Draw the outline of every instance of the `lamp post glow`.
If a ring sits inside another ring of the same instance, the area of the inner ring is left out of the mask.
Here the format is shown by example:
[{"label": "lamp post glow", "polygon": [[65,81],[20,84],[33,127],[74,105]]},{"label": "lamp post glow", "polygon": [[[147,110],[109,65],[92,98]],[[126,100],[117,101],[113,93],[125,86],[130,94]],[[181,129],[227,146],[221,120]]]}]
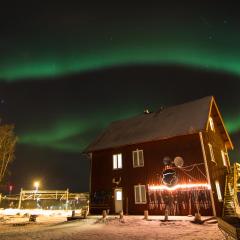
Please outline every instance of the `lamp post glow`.
[{"label": "lamp post glow", "polygon": [[34,184],[35,190],[37,193],[40,183],[37,181],[35,181]]}]

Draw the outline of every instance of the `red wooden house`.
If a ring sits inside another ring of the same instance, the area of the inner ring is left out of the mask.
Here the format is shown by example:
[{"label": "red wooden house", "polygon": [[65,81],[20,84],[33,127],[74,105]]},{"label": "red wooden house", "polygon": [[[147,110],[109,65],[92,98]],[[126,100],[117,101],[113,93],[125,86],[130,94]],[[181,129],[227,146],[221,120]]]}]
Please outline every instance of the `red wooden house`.
[{"label": "red wooden house", "polygon": [[91,199],[90,209],[92,213],[99,213],[104,209],[109,209],[110,213],[116,213],[122,210],[129,214],[142,214],[144,210],[149,210],[151,214],[164,214],[167,207],[171,215],[184,215],[193,214],[199,211],[203,215],[211,215],[222,216],[226,176],[230,170],[230,164],[228,156],[228,150],[232,150],[233,146],[214,98],[212,96],[153,112],[146,111],[142,114],[128,119],[111,123],[105,130],[86,150],[91,159],[91,179],[90,183]]}]

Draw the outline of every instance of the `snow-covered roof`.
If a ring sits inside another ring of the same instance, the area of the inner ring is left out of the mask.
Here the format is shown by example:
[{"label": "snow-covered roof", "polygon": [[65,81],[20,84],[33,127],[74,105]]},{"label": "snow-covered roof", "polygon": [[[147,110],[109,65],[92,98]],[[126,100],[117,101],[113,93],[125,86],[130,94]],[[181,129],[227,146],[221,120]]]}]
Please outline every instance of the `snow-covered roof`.
[{"label": "snow-covered roof", "polygon": [[128,145],[171,138],[172,137],[197,133],[206,129],[210,108],[213,98],[211,95],[200,99],[154,112],[142,114],[125,120],[118,121],[111,123],[99,137],[86,148],[85,152],[90,152]]}]

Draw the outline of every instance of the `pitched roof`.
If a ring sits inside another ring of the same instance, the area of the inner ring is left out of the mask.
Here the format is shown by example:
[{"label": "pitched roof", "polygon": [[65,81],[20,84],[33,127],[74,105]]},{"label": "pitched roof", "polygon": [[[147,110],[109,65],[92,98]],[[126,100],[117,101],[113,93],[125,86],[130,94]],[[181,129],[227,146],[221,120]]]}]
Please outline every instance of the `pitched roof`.
[{"label": "pitched roof", "polygon": [[153,141],[170,138],[172,137],[197,133],[206,129],[210,108],[213,98],[211,95],[200,99],[154,112],[147,114],[143,114],[124,120],[118,121],[111,123],[99,137],[86,148],[85,152],[90,152],[128,145]]}]

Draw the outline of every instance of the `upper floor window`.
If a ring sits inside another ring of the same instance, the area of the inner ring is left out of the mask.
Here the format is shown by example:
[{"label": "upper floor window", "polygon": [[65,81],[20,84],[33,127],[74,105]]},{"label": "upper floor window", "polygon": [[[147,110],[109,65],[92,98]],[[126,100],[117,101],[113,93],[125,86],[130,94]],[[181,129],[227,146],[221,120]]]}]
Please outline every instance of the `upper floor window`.
[{"label": "upper floor window", "polygon": [[223,200],[222,197],[220,185],[218,181],[215,181],[215,183],[217,194],[218,200],[221,201]]},{"label": "upper floor window", "polygon": [[121,153],[119,154],[114,154],[113,157],[113,169],[121,169],[122,167],[122,154]]},{"label": "upper floor window", "polygon": [[145,204],[147,202],[146,199],[146,189],[145,185],[135,185],[134,188],[135,200],[135,204]]},{"label": "upper floor window", "polygon": [[212,131],[216,131],[215,130],[213,119],[212,117],[209,117],[209,121],[210,127]]},{"label": "upper floor window", "polygon": [[227,166],[227,155],[222,149],[221,152],[223,163],[224,166]]},{"label": "upper floor window", "polygon": [[133,167],[143,167],[144,165],[144,161],[143,150],[138,150],[138,149],[134,151],[133,152]]},{"label": "upper floor window", "polygon": [[216,163],[214,154],[212,145],[210,143],[208,144],[211,158],[211,162],[212,161]]}]

